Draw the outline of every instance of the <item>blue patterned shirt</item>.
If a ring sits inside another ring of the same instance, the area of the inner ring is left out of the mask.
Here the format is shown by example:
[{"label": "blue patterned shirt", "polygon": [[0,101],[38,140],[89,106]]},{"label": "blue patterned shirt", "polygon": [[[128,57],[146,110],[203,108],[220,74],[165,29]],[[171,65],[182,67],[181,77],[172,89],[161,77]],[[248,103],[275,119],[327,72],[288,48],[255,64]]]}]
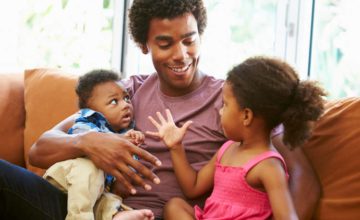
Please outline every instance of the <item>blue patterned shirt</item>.
[{"label": "blue patterned shirt", "polygon": [[[110,125],[102,113],[94,111],[94,110],[87,108],[82,108],[84,109],[80,109],[78,113],[79,115],[76,119],[74,124],[68,131],[69,134],[75,134],[90,131],[94,131],[106,133],[108,132],[119,133],[124,133],[130,129],[134,129],[134,121],[132,121],[128,128],[123,129],[118,132],[116,132],[112,129]],[[111,186],[115,179],[112,175],[108,174],[106,174],[105,181],[105,187],[107,191],[110,191]],[[135,156],[134,154],[134,158],[137,159]]]},{"label": "blue patterned shirt", "polygon": [[131,123],[128,128],[123,129],[118,132],[115,132],[102,113],[94,111],[94,110],[87,108],[83,108],[85,109],[81,109],[78,113],[79,114],[78,118],[75,120],[75,124],[70,128],[68,132],[69,134],[73,134],[80,133],[92,130],[94,131],[106,133],[108,132],[121,133],[119,134],[124,133],[130,129],[134,129],[134,122],[131,122]]}]

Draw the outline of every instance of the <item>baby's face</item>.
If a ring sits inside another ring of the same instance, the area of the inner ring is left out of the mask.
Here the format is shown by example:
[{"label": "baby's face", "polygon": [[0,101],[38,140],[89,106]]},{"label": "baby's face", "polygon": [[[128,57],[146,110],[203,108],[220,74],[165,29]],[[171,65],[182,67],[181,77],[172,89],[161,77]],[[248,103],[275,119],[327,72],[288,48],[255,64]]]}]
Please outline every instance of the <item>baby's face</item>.
[{"label": "baby's face", "polygon": [[129,95],[122,84],[120,82],[110,81],[95,86],[92,92],[91,97],[88,102],[88,107],[103,114],[107,120],[115,131],[119,131],[120,129],[127,128],[130,124],[133,118],[133,107],[131,103]]}]

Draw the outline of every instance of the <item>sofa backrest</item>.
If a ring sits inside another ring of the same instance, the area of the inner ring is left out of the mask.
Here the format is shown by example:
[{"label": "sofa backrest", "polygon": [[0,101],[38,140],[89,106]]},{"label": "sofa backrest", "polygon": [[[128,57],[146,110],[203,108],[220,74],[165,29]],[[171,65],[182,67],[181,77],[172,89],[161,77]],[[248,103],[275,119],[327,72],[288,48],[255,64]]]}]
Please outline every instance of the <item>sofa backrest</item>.
[{"label": "sofa backrest", "polygon": [[305,144],[304,149],[318,176],[321,184],[322,194],[320,202],[315,214],[314,219],[332,219],[336,220],[349,219],[360,219],[360,97],[355,98],[348,98],[328,102],[326,108],[325,112],[316,124],[312,135],[309,141]]},{"label": "sofa backrest", "polygon": [[0,74],[0,158],[7,160],[13,163],[21,166],[25,165],[23,154],[24,150],[23,141],[23,134],[25,123],[24,95],[24,81],[22,73],[10,73],[8,74]]},{"label": "sofa backrest", "polygon": [[43,133],[67,117],[73,114],[78,110],[75,89],[78,77],[79,76],[71,74],[59,69],[33,69],[25,71],[25,87],[24,94],[26,117],[24,135],[24,148],[26,167],[30,170],[39,175],[43,174],[44,170],[30,165],[28,161],[28,153],[30,148],[33,144],[40,136]]}]

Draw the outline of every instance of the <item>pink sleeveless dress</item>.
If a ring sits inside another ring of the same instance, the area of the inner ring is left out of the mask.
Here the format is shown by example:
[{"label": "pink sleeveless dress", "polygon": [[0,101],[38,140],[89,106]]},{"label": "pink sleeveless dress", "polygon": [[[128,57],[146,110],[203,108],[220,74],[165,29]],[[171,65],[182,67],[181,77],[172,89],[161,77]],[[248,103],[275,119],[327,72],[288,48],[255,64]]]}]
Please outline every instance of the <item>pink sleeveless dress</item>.
[{"label": "pink sleeveless dress", "polygon": [[268,196],[265,192],[262,192],[253,188],[246,182],[245,177],[250,169],[263,160],[272,157],[278,158],[283,164],[287,175],[285,163],[280,154],[272,151],[268,151],[261,154],[252,159],[242,166],[240,167],[225,166],[220,164],[220,160],[223,154],[233,141],[226,141],[220,149],[217,157],[213,191],[211,195],[206,201],[203,210],[199,207],[195,205],[195,215],[198,220],[204,219],[211,220],[261,220],[268,219],[272,216],[272,212]]}]

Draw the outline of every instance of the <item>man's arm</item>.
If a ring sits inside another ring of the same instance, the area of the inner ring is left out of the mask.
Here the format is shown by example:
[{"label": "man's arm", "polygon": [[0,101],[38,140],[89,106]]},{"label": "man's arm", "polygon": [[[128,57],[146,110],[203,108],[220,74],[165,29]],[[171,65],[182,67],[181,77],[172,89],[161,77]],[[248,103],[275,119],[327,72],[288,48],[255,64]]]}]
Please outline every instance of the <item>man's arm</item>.
[{"label": "man's arm", "polygon": [[42,134],[37,141],[33,145],[30,149],[29,154],[29,162],[33,165],[45,169],[57,162],[78,157],[85,156],[84,152],[81,151],[78,144],[80,140],[79,134],[73,135],[69,135],[65,132],[73,125],[76,115],[72,115],[61,122],[51,129]]},{"label": "man's arm", "polygon": [[[108,173],[112,174],[125,188],[133,193],[136,192],[130,181],[143,186],[147,189],[151,188],[140,175],[156,183],[160,182],[156,175],[138,161],[133,159],[132,155],[137,155],[141,158],[150,162],[155,165],[161,165],[160,161],[155,157],[146,151],[138,147],[119,135],[112,133],[103,133],[91,131],[78,134],[74,134],[70,135],[66,133],[73,123],[76,116],[74,114],[58,124],[50,130],[44,133],[31,148],[29,154],[30,163],[41,168],[47,168],[57,162],[78,157],[86,156],[93,161],[96,166]],[[138,172],[134,172],[129,166],[133,167]]]},{"label": "man's arm", "polygon": [[303,151],[300,146],[292,150],[285,146],[282,141],[283,136],[284,135],[280,134],[272,138],[273,143],[275,147],[278,151],[284,158],[287,165],[290,177],[289,187],[295,207],[296,211],[298,215],[299,219],[304,220],[311,219],[320,197],[320,185],[317,177],[311,165]]}]

